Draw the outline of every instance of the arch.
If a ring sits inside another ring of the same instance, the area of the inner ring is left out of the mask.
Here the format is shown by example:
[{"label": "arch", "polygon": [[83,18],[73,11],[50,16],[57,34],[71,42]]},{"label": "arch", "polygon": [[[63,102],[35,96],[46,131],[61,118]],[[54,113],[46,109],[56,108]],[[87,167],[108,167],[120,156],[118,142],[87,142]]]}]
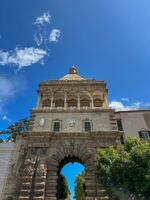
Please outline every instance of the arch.
[{"label": "arch", "polygon": [[93,101],[94,107],[103,107],[104,99],[104,94],[100,91],[95,91],[93,94]]},{"label": "arch", "polygon": [[56,91],[53,96],[53,101],[54,107],[59,108],[63,108],[64,106],[64,93],[59,91]]},{"label": "arch", "polygon": [[[60,192],[61,184],[60,186],[61,175],[62,173],[61,172],[66,165],[70,163],[80,163],[84,168],[84,172],[86,170],[85,166],[82,161],[83,160],[81,160],[77,157],[71,156],[73,157],[68,156],[70,157],[65,157],[60,163],[58,168],[58,172],[57,187],[57,200],[60,200]],[[86,187],[85,185],[85,189],[86,191]]]},{"label": "arch", "polygon": [[91,101],[89,97],[87,96],[81,96],[80,99],[80,106],[83,107],[90,107]]},{"label": "arch", "polygon": [[42,102],[42,107],[50,107],[51,101],[49,98],[45,98],[47,99],[43,99]]},{"label": "arch", "polygon": [[67,101],[68,107],[77,107],[77,99],[75,98],[71,98]]},{"label": "arch", "polygon": [[103,100],[97,97],[97,98],[94,99],[94,107],[102,107],[103,105]]},{"label": "arch", "polygon": [[85,169],[85,175],[86,181],[85,185],[86,189],[86,199],[93,199],[97,196],[96,189],[96,183],[95,164],[95,158],[96,154],[95,149],[93,153],[92,154],[91,149],[87,149],[86,145],[83,145],[83,143],[80,145],[75,144],[74,141],[70,140],[67,145],[63,145],[57,152],[55,152],[49,160],[47,165],[48,169],[47,176],[47,180],[46,185],[47,185],[45,193],[47,200],[49,196],[53,198],[51,199],[57,200],[58,196],[58,191],[57,193],[58,187],[58,183],[59,173],[63,166],[69,162],[76,162],[76,161],[84,165]]},{"label": "arch", "polygon": [[55,107],[64,107],[64,99],[60,98],[59,98],[54,101],[55,103]]}]

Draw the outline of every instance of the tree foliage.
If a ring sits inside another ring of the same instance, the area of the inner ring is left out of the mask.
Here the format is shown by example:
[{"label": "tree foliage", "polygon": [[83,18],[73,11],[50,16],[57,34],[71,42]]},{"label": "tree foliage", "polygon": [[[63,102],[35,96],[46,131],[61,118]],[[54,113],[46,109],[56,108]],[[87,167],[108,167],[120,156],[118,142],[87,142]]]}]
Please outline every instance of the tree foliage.
[{"label": "tree foliage", "polygon": [[67,199],[68,196],[70,192],[69,193],[69,189],[66,178],[64,177],[66,176],[60,175],[59,184],[59,189],[58,194],[59,192],[58,197],[59,195],[58,199],[60,200],[64,200]]},{"label": "tree foliage", "polygon": [[[0,131],[0,132],[1,135],[6,134],[10,136],[7,136],[6,141],[10,141],[14,142],[16,141],[16,137],[19,135],[20,135],[28,130],[29,126],[29,121],[30,123],[29,119],[25,118],[25,119],[20,120],[17,122],[13,124],[9,125],[9,126],[6,130],[2,131]],[[1,141],[2,143],[2,138]]]},{"label": "tree foliage", "polygon": [[82,173],[77,176],[76,175],[75,184],[75,194],[76,200],[85,200],[85,172],[82,172]]},{"label": "tree foliage", "polygon": [[145,142],[139,139],[136,139],[126,138],[124,146],[117,148],[110,147],[102,150],[102,149],[98,150],[97,157],[97,177],[99,182],[102,183],[109,188],[110,188],[115,185],[115,186],[120,187],[131,192],[136,198],[142,200],[142,199],[146,200],[150,199],[150,142]]}]

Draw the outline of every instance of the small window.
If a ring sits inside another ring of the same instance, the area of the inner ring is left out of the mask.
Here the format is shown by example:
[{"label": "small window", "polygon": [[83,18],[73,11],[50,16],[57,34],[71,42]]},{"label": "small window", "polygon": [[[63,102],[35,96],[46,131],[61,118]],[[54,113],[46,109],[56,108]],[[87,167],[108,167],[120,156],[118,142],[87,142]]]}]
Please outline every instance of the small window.
[{"label": "small window", "polygon": [[117,119],[117,123],[118,129],[119,131],[123,131],[122,120],[121,119]]},{"label": "small window", "polygon": [[91,131],[91,122],[85,122],[85,129],[86,133],[87,131]]},{"label": "small window", "polygon": [[150,139],[150,131],[145,130],[141,130],[140,132],[139,130],[139,137],[145,140],[145,141],[149,141]]},{"label": "small window", "polygon": [[54,132],[59,132],[60,130],[60,122],[54,122],[53,129]]}]

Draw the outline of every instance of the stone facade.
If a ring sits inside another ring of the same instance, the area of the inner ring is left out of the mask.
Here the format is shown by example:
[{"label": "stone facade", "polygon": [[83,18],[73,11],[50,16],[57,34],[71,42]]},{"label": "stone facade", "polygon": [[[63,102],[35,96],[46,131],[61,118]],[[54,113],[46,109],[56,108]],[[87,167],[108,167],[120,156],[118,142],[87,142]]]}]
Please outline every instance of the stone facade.
[{"label": "stone facade", "polygon": [[31,110],[30,130],[18,138],[16,143],[17,147],[14,152],[15,158],[12,162],[3,198],[3,200],[57,200],[59,188],[59,177],[60,171],[65,164],[76,161],[81,163],[85,166],[86,182],[86,200],[105,200],[109,198],[102,185],[98,185],[96,179],[96,152],[98,148],[103,148],[111,145],[116,146],[120,144],[120,138],[122,133],[118,131],[117,124],[114,111],[108,107],[106,85],[103,81],[87,80],[78,75],[75,68],[71,68],[69,74],[59,80],[42,83],[39,84],[37,107]]},{"label": "stone facade", "polygon": [[11,156],[13,152],[14,147],[14,143],[1,143],[0,146],[0,199],[3,199],[1,198],[2,196],[2,190],[5,184],[7,177],[9,166],[10,166]]}]

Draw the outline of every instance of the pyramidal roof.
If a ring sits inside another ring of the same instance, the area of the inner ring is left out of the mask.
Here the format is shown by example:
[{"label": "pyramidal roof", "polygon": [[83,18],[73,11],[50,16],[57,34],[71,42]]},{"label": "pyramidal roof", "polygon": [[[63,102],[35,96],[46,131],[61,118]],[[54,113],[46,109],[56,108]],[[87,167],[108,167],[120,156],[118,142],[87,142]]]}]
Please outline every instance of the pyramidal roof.
[{"label": "pyramidal roof", "polygon": [[86,80],[86,79],[78,75],[77,72],[76,67],[73,66],[69,69],[69,73],[63,77],[58,80],[63,80],[66,81],[64,80],[69,81],[79,81]]}]

